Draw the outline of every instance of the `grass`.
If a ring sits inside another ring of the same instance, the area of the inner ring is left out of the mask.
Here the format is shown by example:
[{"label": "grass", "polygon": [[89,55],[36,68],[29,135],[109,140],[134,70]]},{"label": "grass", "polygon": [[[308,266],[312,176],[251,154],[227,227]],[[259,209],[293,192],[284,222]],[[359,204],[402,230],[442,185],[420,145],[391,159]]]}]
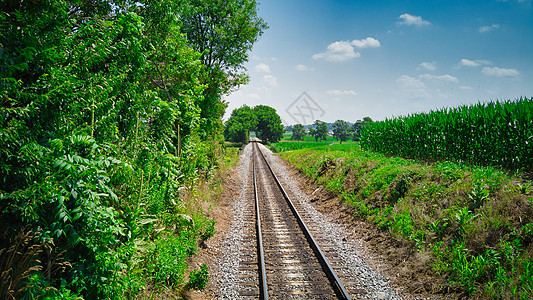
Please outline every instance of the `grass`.
[{"label": "grass", "polygon": [[[290,138],[292,137],[292,133],[285,133],[283,136],[282,141],[296,142],[298,141],[294,141]],[[322,141],[320,142],[339,143],[339,140],[335,139],[333,136],[329,136],[329,134],[326,138],[326,141]],[[303,141],[300,142],[316,142],[314,137],[309,135],[306,135]],[[350,144],[357,143],[350,140],[351,141],[346,141],[342,143],[344,144]]]},{"label": "grass", "polygon": [[303,141],[292,141],[291,138],[292,134],[285,133],[281,142],[271,144],[270,147],[273,151],[280,152],[289,151],[308,148],[327,149],[332,149],[344,151],[351,151],[356,149],[360,149],[359,142],[350,141],[346,141],[340,144],[340,142],[331,136],[327,137],[326,141],[322,141],[316,142],[313,136],[305,136]]},{"label": "grass", "polygon": [[425,253],[431,257],[430,263],[435,272],[448,278],[449,286],[462,288],[465,293],[475,298],[502,298],[525,299],[533,297],[533,204],[532,181],[511,176],[496,168],[470,166],[458,163],[442,162],[430,164],[419,161],[398,158],[361,150],[358,144],[322,145],[306,148],[282,142],[273,146],[281,156],[339,196],[353,208],[353,213],[360,218],[374,223],[380,228],[388,231],[396,238],[412,246],[414,250]]}]

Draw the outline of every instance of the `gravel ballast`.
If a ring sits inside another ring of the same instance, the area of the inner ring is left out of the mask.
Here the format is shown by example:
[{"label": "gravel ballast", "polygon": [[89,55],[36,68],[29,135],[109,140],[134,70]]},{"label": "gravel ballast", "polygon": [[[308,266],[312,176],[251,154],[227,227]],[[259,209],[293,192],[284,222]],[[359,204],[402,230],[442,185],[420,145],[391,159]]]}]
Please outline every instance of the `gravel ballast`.
[{"label": "gravel ballast", "polygon": [[[353,233],[346,229],[343,225],[335,223],[333,218],[318,211],[314,208],[308,196],[298,188],[298,184],[289,174],[283,161],[263,145],[259,145],[269,163],[294,203],[311,221],[308,226],[320,234],[319,238],[321,242],[335,249],[335,256],[340,258],[342,265],[346,267],[339,276],[344,279],[355,284],[354,288],[362,291],[361,293],[353,296],[354,299],[401,299],[396,292],[390,285],[386,277],[378,273],[366,260],[368,253],[359,241],[352,239]],[[250,143],[243,149],[238,167],[241,176],[240,191],[238,196],[232,203],[233,220],[224,242],[220,245],[219,266],[218,273],[213,275],[218,291],[214,291],[219,299],[236,299],[240,298],[238,291],[239,273],[240,256],[239,252],[243,245],[244,228],[246,228],[244,221],[245,210],[249,201],[249,192],[252,188],[251,171],[251,160],[252,148]]]}]

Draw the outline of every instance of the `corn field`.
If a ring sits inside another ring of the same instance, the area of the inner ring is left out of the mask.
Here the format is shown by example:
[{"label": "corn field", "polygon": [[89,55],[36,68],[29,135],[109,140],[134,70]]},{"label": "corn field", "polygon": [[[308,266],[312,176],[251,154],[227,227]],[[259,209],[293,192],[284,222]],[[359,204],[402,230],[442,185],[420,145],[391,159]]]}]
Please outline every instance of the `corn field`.
[{"label": "corn field", "polygon": [[469,164],[499,166],[512,171],[522,171],[529,172],[533,171],[533,98],[521,98],[515,101],[489,102],[451,108],[445,108],[440,110],[406,116],[368,124],[362,131],[361,145],[365,149],[391,155],[397,155],[408,158],[431,160],[445,160],[469,163]]}]

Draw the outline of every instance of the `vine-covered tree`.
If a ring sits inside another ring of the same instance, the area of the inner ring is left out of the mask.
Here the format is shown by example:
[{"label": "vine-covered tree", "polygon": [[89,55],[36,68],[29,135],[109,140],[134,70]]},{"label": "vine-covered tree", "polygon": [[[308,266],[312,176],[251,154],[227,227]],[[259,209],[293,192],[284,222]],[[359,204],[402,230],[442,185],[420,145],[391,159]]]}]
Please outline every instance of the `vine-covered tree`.
[{"label": "vine-covered tree", "polygon": [[291,139],[294,140],[300,141],[304,139],[306,135],[306,132],[304,126],[301,124],[295,124],[292,128],[292,135]]},{"label": "vine-covered tree", "polygon": [[349,125],[346,121],[342,120],[337,120],[332,124],[333,130],[333,135],[336,139],[340,140],[340,145],[344,141],[348,140],[350,137],[351,133],[351,129]]}]

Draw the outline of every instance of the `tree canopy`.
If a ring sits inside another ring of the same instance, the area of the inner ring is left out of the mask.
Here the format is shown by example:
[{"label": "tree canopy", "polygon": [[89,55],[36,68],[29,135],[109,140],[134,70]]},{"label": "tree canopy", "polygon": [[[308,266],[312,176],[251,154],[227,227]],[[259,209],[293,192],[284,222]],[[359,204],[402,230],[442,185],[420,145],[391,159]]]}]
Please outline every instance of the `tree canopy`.
[{"label": "tree canopy", "polygon": [[336,120],[333,124],[333,135],[336,139],[340,140],[341,145],[343,141],[347,141],[350,138],[351,134],[351,129],[349,125],[346,121],[342,120]]},{"label": "tree canopy", "polygon": [[309,130],[310,135],[314,136],[316,143],[320,140],[324,140],[325,141],[327,139],[328,131],[327,123],[323,121],[319,120],[315,120],[314,124],[312,125],[316,126],[314,128],[310,128],[310,132]]},{"label": "tree canopy", "polygon": [[352,136],[353,134],[352,140],[354,141],[358,141],[360,140],[363,128],[368,124],[372,123],[374,121],[369,117],[364,117],[363,120],[357,120],[352,126]]},{"label": "tree canopy", "polygon": [[181,31],[186,34],[188,41],[192,48],[201,54],[200,58],[207,71],[201,78],[201,82],[206,85],[203,99],[198,103],[201,110],[201,117],[208,121],[201,124],[204,133],[208,135],[216,132],[222,128],[221,119],[224,115],[227,104],[223,101],[221,96],[229,92],[236,87],[247,82],[248,78],[244,71],[243,63],[248,60],[248,54],[252,47],[267,27],[266,23],[257,14],[257,5],[255,0],[178,0],[178,4],[181,24]]},{"label": "tree canopy", "polygon": [[284,130],[281,119],[274,108],[267,106],[263,105],[259,105],[254,107],[254,112],[257,117],[257,125],[255,129],[259,138],[267,143],[274,143],[280,141],[283,136]]},{"label": "tree canopy", "polygon": [[291,139],[294,140],[300,141],[304,139],[306,135],[306,132],[304,126],[301,124],[295,124],[292,128],[292,135]]},{"label": "tree canopy", "polygon": [[240,108],[233,110],[229,119],[225,124],[225,128],[224,135],[226,139],[233,142],[242,143],[247,143],[249,139],[249,135],[250,131],[254,129],[257,125],[257,117],[253,109],[245,105]]},{"label": "tree canopy", "polygon": [[250,131],[255,131],[260,139],[267,143],[278,142],[283,137],[284,129],[280,117],[277,113],[276,110],[271,107],[263,105],[259,105],[252,108],[246,106],[233,110],[231,116],[225,124],[225,129],[224,134],[226,139],[230,141],[244,143],[248,142],[249,134]]}]

